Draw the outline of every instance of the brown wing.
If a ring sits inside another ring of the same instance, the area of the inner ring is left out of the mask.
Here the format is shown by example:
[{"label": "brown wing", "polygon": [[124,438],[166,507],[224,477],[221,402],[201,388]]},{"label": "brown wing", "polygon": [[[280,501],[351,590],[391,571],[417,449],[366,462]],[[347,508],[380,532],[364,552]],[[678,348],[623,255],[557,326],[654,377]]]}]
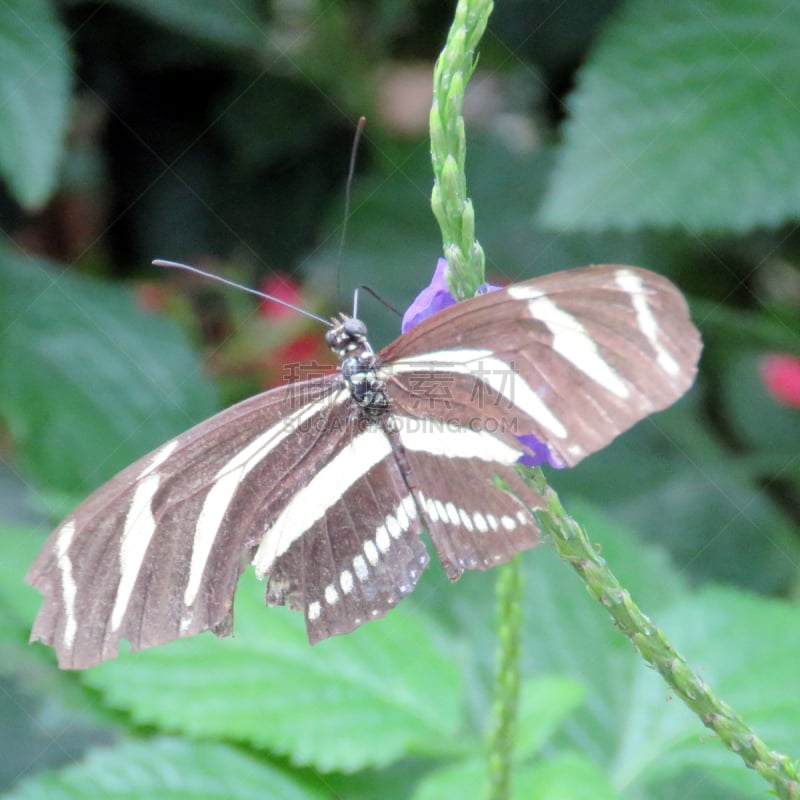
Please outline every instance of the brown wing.
[{"label": "brown wing", "polygon": [[[537,545],[541,534],[531,511],[544,508],[544,500],[521,479],[512,466],[468,457],[443,458],[421,450],[411,451],[398,447],[398,453],[407,463],[415,497],[437,553],[448,577],[452,580],[458,579],[465,569],[485,570],[510,560],[519,552]],[[497,485],[498,478],[506,488]]]},{"label": "brown wing", "polygon": [[92,494],[51,535],[26,577],[45,596],[30,637],[55,646],[62,668],[83,668],[117,655],[120,639],[126,638],[134,651],[210,629],[221,635],[229,633],[235,584],[266,529],[294,493],[331,457],[345,432],[342,420],[347,420],[349,395],[334,378],[291,384],[251,398],[197,425],[133,464]]},{"label": "brown wing", "polygon": [[516,427],[517,435],[531,434],[549,447],[555,463],[572,466],[650,413],[666,407],[682,395],[693,382],[701,347],[699,335],[689,318],[687,306],[680,292],[664,277],[633,267],[606,265],[567,271],[538,278],[460,303],[429,318],[379,353],[393,396],[405,395],[404,405],[416,402],[419,416],[434,417],[439,411],[425,409],[426,393],[417,388],[424,380],[449,393],[450,411],[463,424],[484,414],[503,418],[507,428]]},{"label": "brown wing", "polygon": [[346,633],[367,622],[381,617],[413,589],[428,562],[428,553],[419,535],[422,529],[418,506],[395,460],[390,442],[380,424],[354,425],[334,458],[303,487],[268,531],[254,560],[258,574],[269,574],[268,603],[284,604],[304,612],[309,640],[314,643],[329,636]]}]

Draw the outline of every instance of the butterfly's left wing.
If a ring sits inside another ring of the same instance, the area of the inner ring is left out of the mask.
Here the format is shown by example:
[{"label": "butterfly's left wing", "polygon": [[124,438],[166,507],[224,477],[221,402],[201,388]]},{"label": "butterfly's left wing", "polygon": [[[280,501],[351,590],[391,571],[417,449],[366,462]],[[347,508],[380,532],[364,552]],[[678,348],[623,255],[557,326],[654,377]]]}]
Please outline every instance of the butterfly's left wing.
[{"label": "butterfly's left wing", "polygon": [[284,386],[246,400],[197,425],[128,467],[85,500],[51,535],[28,573],[27,580],[45,596],[30,638],[55,646],[62,668],[83,668],[116,656],[121,638],[129,640],[133,651],[211,629],[220,635],[230,633],[233,598],[238,578],[255,551],[265,530],[299,489],[329,459],[340,442],[342,420],[349,418],[349,394],[338,379],[323,378]]}]

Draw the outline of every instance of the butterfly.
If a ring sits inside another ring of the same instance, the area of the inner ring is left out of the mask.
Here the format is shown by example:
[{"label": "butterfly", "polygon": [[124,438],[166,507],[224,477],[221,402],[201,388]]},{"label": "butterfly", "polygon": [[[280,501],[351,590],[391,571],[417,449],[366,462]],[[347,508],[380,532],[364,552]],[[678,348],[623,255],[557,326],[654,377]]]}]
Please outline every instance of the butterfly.
[{"label": "butterfly", "polygon": [[280,386],[242,401],[175,437],[118,474],[77,507],[53,532],[26,577],[44,596],[30,637],[54,646],[62,668],[85,668],[117,655],[122,638],[135,650],[211,630],[219,636],[231,634],[234,592],[241,572],[252,563],[258,576],[267,579],[266,601],[303,612],[310,643],[345,633],[382,616],[413,590],[430,557],[420,535],[426,530],[448,577],[454,581],[467,569],[487,569],[538,543],[540,532],[532,512],[543,507],[543,498],[520,476],[521,463],[571,467],[646,416],[675,402],[693,383],[702,343],[681,294],[667,279],[638,267],[603,265],[565,271],[514,284],[444,308],[409,329],[380,352],[373,351],[362,321],[342,314],[333,320],[325,338],[339,364],[335,372]]}]

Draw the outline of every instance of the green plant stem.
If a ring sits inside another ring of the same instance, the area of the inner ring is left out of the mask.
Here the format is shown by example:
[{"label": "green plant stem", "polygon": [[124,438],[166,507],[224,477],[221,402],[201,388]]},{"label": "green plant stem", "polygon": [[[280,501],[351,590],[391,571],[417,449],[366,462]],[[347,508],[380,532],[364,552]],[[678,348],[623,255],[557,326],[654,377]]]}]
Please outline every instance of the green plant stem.
[{"label": "green plant stem", "polygon": [[511,776],[520,688],[520,654],[523,617],[522,607],[523,589],[523,578],[518,557],[499,569],[496,585],[496,610],[498,643],[496,658],[496,681],[492,709],[492,721],[488,742],[489,800],[504,800],[511,797]]},{"label": "green plant stem", "polygon": [[546,482],[540,469],[531,470],[533,485],[546,501],[546,510],[535,513],[542,529],[549,534],[560,557],[575,569],[591,595],[606,608],[620,631],[630,638],[636,650],[648,664],[657,670],[672,689],[706,726],[715,732],[728,749],[739,755],[748,767],[753,769],[772,785],[778,797],[788,800],[800,799],[800,778],[797,765],[785,755],[771,750],[728,705],[714,695],[711,689],[675,650],[658,627],[641,611],[598,553],[581,526],[566,513],[556,493]]},{"label": "green plant stem", "polygon": [[485,254],[475,237],[474,209],[467,194],[465,173],[466,145],[463,105],[466,86],[475,68],[475,50],[485,28],[494,3],[490,0],[459,0],[446,43],[437,61],[434,72],[433,99],[430,116],[431,154],[434,177],[431,205],[442,232],[444,255],[448,263],[448,282],[450,290],[457,299],[473,297],[484,278]]}]

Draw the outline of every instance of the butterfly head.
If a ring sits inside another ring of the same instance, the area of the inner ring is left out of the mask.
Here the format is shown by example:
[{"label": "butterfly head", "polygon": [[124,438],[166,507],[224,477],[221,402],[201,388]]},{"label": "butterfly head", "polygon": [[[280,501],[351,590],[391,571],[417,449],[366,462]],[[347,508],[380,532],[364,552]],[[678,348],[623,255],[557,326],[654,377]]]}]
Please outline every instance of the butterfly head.
[{"label": "butterfly head", "polygon": [[357,318],[340,315],[339,319],[333,319],[333,325],[326,334],[326,342],[335,355],[340,363],[347,357],[365,355],[372,355],[373,351],[367,339],[367,332],[366,325]]}]

